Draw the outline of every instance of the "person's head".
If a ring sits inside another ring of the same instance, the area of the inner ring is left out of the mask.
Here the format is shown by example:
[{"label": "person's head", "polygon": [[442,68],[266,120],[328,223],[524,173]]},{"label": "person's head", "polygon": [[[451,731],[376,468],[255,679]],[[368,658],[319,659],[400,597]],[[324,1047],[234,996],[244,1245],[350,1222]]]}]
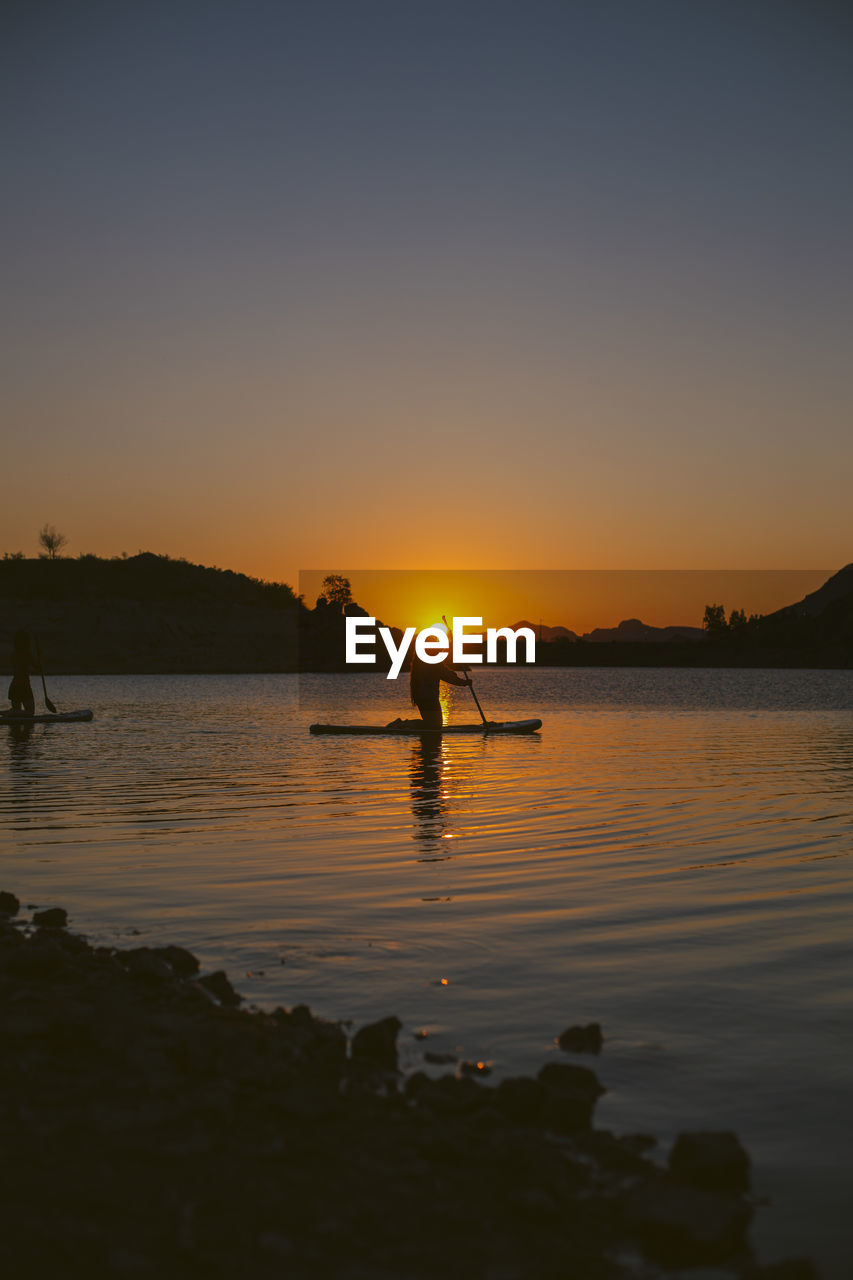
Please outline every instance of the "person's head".
[{"label": "person's head", "polygon": [[23,630],[18,630],[15,634],[13,640],[13,648],[16,653],[27,654],[30,649],[30,636]]}]

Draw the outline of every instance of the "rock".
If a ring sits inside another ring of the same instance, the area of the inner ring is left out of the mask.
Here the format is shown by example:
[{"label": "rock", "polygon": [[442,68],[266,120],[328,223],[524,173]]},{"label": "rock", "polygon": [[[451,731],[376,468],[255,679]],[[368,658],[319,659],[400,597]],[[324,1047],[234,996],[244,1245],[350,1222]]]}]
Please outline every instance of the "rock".
[{"label": "rock", "polygon": [[543,1108],[546,1091],[540,1082],[526,1077],[504,1079],[498,1086],[496,1092],[496,1102],[501,1112],[514,1122],[532,1124],[538,1121]]},{"label": "rock", "polygon": [[63,928],[66,926],[68,917],[65,909],[61,908],[53,908],[35,912],[33,916],[33,924],[40,928]]},{"label": "rock", "polygon": [[227,1007],[235,1007],[241,1003],[242,997],[235,991],[223,970],[218,970],[197,980],[198,984],[215,997],[220,1004]]},{"label": "rock", "polygon": [[26,936],[17,929],[4,918],[0,918],[0,947],[5,947],[11,949],[18,948],[26,944]]},{"label": "rock", "polygon": [[302,1060],[310,1062],[313,1070],[319,1076],[330,1078],[337,1078],[346,1065],[347,1038],[342,1028],[337,1024],[312,1016],[309,1022],[299,1029]]},{"label": "rock", "polygon": [[172,978],[172,968],[153,950],[146,947],[140,947],[116,953],[118,960],[129,973],[136,977],[151,978],[162,981]]},{"label": "rock", "polygon": [[19,977],[38,980],[58,977],[68,966],[69,960],[66,954],[50,937],[50,929],[32,936],[24,946],[15,948],[5,962],[7,972]]},{"label": "rock", "polygon": [[660,1179],[642,1182],[628,1193],[625,1204],[627,1220],[637,1231],[646,1250],[654,1257],[668,1265],[687,1266],[719,1261],[746,1247],[744,1234],[752,1212],[750,1204],[737,1197]]},{"label": "rock", "polygon": [[427,1051],[424,1054],[424,1060],[428,1063],[435,1065],[447,1065],[455,1063],[457,1059],[455,1055],[451,1053],[442,1053]]},{"label": "rock", "polygon": [[487,1086],[479,1086],[471,1078],[446,1075],[434,1080],[422,1072],[417,1072],[407,1080],[405,1090],[406,1096],[416,1102],[418,1106],[437,1114],[449,1116],[470,1114],[482,1108],[491,1100],[492,1092]]},{"label": "rock", "polygon": [[748,1190],[750,1179],[750,1158],[733,1132],[722,1131],[683,1133],[678,1135],[669,1157],[669,1172],[672,1179],[698,1187],[739,1192]]},{"label": "rock", "polygon": [[575,1025],[568,1028],[558,1037],[559,1048],[569,1052],[599,1054],[603,1044],[603,1037],[600,1024],[593,1022],[585,1026]]},{"label": "rock", "polygon": [[0,891],[0,916],[16,916],[20,909],[20,900],[13,894],[6,891]]},{"label": "rock", "polygon": [[179,946],[170,945],[153,949],[153,953],[165,961],[171,968],[174,974],[180,978],[186,978],[194,976],[198,972],[200,967],[198,959],[189,951]]},{"label": "rock", "polygon": [[548,1063],[539,1071],[537,1079],[545,1089],[542,1118],[545,1124],[561,1132],[574,1132],[589,1128],[595,1102],[605,1091],[593,1072],[587,1068],[568,1064]]},{"label": "rock", "polygon": [[392,1016],[361,1028],[352,1039],[352,1057],[354,1061],[366,1061],[396,1071],[398,1066],[396,1040],[402,1024],[397,1017]]},{"label": "rock", "polygon": [[617,1137],[608,1131],[591,1129],[576,1139],[579,1149],[596,1160],[599,1167],[615,1174],[645,1174],[651,1167],[634,1140],[629,1137]]}]

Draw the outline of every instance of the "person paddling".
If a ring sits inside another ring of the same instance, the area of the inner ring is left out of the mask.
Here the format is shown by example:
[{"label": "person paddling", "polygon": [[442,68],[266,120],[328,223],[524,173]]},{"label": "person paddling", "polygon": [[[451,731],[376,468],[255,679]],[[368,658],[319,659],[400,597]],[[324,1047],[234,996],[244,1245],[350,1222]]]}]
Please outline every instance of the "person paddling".
[{"label": "person paddling", "polygon": [[30,647],[30,638],[24,630],[16,632],[13,641],[12,665],[13,675],[7,694],[12,705],[12,713],[33,716],[35,709],[35,700],[29,677],[40,670],[33,658]]},{"label": "person paddling", "polygon": [[[472,682],[466,676],[458,674],[446,658],[440,663],[425,663],[413,651],[410,673],[410,692],[412,704],[418,709],[425,726],[430,729],[441,729],[443,725],[439,694],[441,681],[459,686],[468,686]],[[447,631],[446,623],[437,624],[434,629]]]}]

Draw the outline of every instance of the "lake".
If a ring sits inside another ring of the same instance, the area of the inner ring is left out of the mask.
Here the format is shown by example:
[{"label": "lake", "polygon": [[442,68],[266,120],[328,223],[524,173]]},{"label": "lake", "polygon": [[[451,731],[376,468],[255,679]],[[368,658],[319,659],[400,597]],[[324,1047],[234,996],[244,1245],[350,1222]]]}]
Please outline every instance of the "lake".
[{"label": "lake", "polygon": [[[554,1040],[570,1024],[600,1021],[606,1041],[600,1058],[572,1058],[593,1065],[608,1090],[595,1112],[601,1127],[655,1133],[664,1145],[682,1128],[732,1128],[753,1155],[753,1190],[771,1202],[757,1212],[752,1237],[761,1259],[810,1254],[832,1280],[849,1275],[849,1136],[853,1128],[853,672],[596,668],[485,671],[474,678],[480,702],[490,718],[541,716],[544,730],[533,737],[418,739],[311,737],[311,721],[376,722],[407,714],[405,688],[378,675],[60,677],[48,689],[60,710],[90,705],[94,723],[2,729],[8,772],[0,809],[0,884],[29,904],[66,906],[74,926],[102,944],[185,944],[210,968],[224,967],[247,1001],[267,1007],[305,1002],[321,1015],[360,1024],[394,1012],[402,1019],[401,1060],[407,1070],[422,1066],[424,1049],[490,1063],[494,1078],[537,1070],[548,1057],[564,1057]],[[468,690],[451,689],[447,701],[451,719],[478,719]]]}]

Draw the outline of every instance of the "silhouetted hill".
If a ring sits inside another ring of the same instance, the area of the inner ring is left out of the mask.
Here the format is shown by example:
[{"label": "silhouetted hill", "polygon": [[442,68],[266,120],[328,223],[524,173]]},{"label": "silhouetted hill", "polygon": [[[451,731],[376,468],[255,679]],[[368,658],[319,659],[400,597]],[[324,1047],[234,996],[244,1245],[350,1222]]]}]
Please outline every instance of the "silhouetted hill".
[{"label": "silhouetted hill", "polygon": [[616,628],[597,628],[583,636],[584,640],[593,643],[645,643],[654,642],[671,643],[681,641],[702,641],[705,637],[702,628],[683,626],[669,626],[661,628],[642,623],[639,619],[630,619],[621,621]]},{"label": "silhouetted hill", "polygon": [[806,615],[813,617],[821,615],[828,606],[853,596],[853,564],[848,564],[830,578],[817,590],[807,595],[800,601],[785,607],[765,617],[769,618],[788,617],[793,614]]},{"label": "silhouetted hill", "polygon": [[210,568],[149,553],[114,560],[88,556],[75,559],[0,559],[0,602],[2,606],[1,646],[9,654],[12,634],[20,627],[38,636],[47,670],[55,673],[283,671],[296,668],[299,624],[305,610],[289,585],[265,582],[228,570]]},{"label": "silhouetted hill", "polygon": [[576,633],[562,626],[546,626],[540,623],[536,624],[527,620],[523,620],[512,625],[512,629],[527,628],[532,629],[538,641],[549,642],[560,640],[575,641],[579,638]]},{"label": "silhouetted hill", "polygon": [[713,633],[685,627],[650,628],[635,619],[623,621],[617,628],[594,630],[573,643],[558,641],[537,646],[537,664],[547,666],[695,666],[848,668],[853,666],[853,565],[847,566],[802,600],[767,615],[748,618],[736,608]]}]

